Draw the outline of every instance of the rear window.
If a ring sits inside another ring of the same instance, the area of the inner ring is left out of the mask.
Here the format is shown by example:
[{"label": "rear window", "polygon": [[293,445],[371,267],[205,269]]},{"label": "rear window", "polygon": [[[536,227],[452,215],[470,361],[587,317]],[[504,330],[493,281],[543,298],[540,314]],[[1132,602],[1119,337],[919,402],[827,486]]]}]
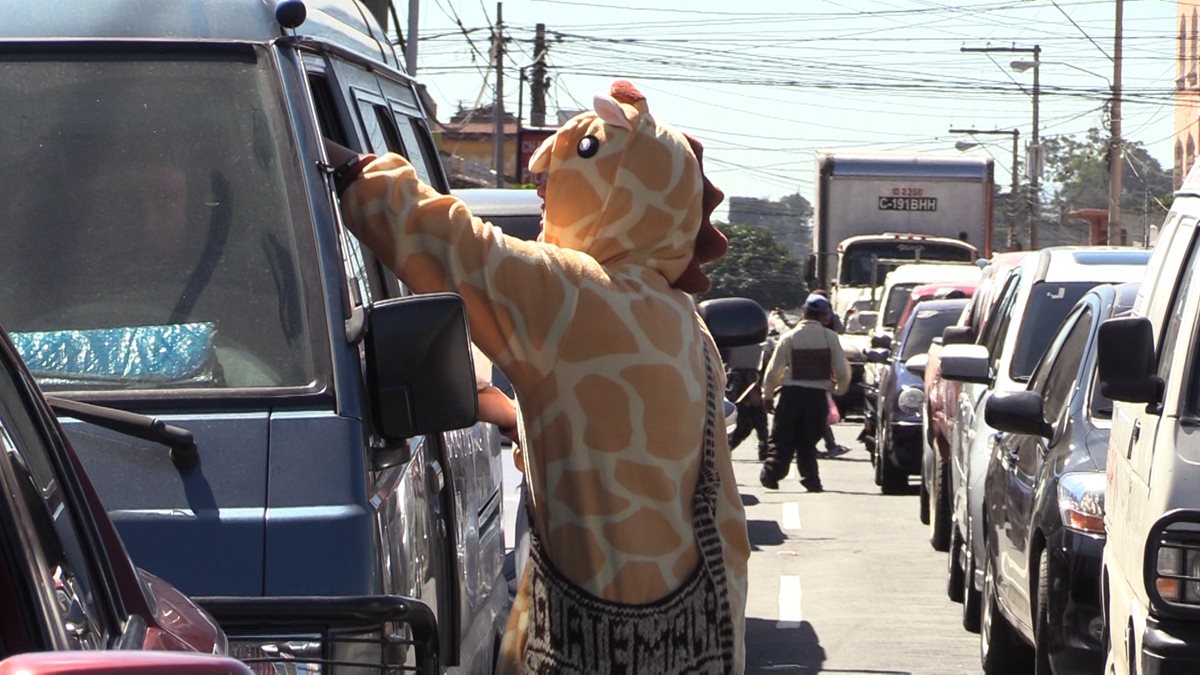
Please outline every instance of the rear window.
[{"label": "rear window", "polygon": [[1033,285],[1018,332],[1013,359],[1010,368],[1010,377],[1018,381],[1027,381],[1039,360],[1065,318],[1077,301],[1099,282],[1080,282],[1062,283],[1040,282]]},{"label": "rear window", "polygon": [[0,55],[0,141],[9,159],[0,166],[6,197],[0,205],[5,236],[0,261],[6,283],[0,286],[0,317],[43,387],[58,389],[217,389],[304,386],[314,383],[317,333],[310,324],[320,298],[304,291],[317,289],[313,243],[303,192],[294,188],[301,180],[272,67],[248,48],[238,52],[150,54],[113,53]]},{"label": "rear window", "polygon": [[911,295],[911,291],[917,284],[912,283],[908,284],[897,284],[892,287],[885,301],[883,323],[884,327],[895,328]]},{"label": "rear window", "polygon": [[945,310],[921,310],[919,304],[910,323],[912,324],[905,337],[900,358],[903,362],[914,356],[928,352],[934,338],[942,335],[945,328],[954,325],[961,313],[961,309]]}]

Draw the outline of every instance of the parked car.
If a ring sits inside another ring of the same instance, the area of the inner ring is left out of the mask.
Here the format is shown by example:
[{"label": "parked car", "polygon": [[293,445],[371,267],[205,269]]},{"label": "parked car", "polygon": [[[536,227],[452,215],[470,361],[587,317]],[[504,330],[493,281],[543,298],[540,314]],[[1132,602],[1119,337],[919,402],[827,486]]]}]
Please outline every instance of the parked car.
[{"label": "parked car", "polygon": [[1108,455],[1102,589],[1105,599],[1109,673],[1200,673],[1200,491],[1200,436],[1196,433],[1200,414],[1200,227],[1200,171],[1194,166],[1178,191],[1157,240],[1131,316],[1105,321],[1098,335],[1099,367],[1102,391],[1116,402]]},{"label": "parked car", "polygon": [[[2,672],[39,672],[37,664],[68,660],[80,672],[127,663],[157,664],[160,672],[170,672],[169,665],[195,663],[206,673],[248,673],[242,664],[229,658],[199,658],[228,656],[228,640],[213,618],[170,584],[134,566],[51,408],[4,331],[0,330],[0,552],[0,659]],[[129,650],[189,652],[190,656],[136,655]],[[37,652],[89,651],[80,656],[38,656]],[[136,424],[136,418],[107,411],[114,418]],[[89,653],[97,650],[123,650],[105,657]]]},{"label": "parked car", "polygon": [[541,231],[543,200],[531,189],[480,188],[459,188],[453,190],[453,194],[461,199],[470,209],[473,215],[500,228],[505,233],[523,240],[531,241],[536,240]]},{"label": "parked car", "polygon": [[1101,672],[1105,655],[1102,640],[1103,614],[1100,594],[1101,558],[1105,540],[1104,529],[1105,474],[1113,404],[1095,385],[1095,338],[1101,321],[1130,313],[1138,285],[1131,284],[1098,286],[1084,295],[1064,321],[1023,390],[997,393],[988,399],[985,410],[986,422],[1001,433],[988,464],[984,485],[984,584],[982,600],[981,651],[985,672],[1077,673]]},{"label": "parked car", "polygon": [[[506,617],[499,433],[476,421],[475,383],[461,298],[451,294],[414,296],[342,227],[322,138],[362,151],[402,153],[425,182],[449,192],[417,83],[406,75],[384,30],[353,0],[293,2],[179,0],[152,12],[141,0],[95,0],[83,11],[61,11],[16,0],[0,0],[1,138],[12,164],[0,169],[6,187],[0,314],[14,332],[41,385],[56,395],[155,415],[194,434],[199,462],[178,464],[155,443],[128,438],[77,418],[63,422],[136,563],[200,599],[227,631],[238,655],[311,658],[314,650],[337,660],[390,668],[411,660],[414,650],[382,644],[394,636],[438,649],[418,666],[489,672]],[[313,624],[363,632],[338,642],[292,638],[312,635]]]},{"label": "parked car", "polygon": [[948,281],[917,285],[911,290],[907,301],[900,315],[897,326],[903,326],[918,303],[926,300],[937,299],[950,299],[968,297],[972,297],[978,284],[976,281],[965,282],[959,281]]},{"label": "parked car", "polygon": [[921,428],[924,409],[924,385],[923,376],[925,355],[934,337],[957,320],[969,300],[953,299],[949,300],[927,300],[918,304],[907,322],[902,325],[893,348],[877,348],[868,352],[868,361],[884,366],[877,391],[868,391],[868,400],[873,401],[879,438],[875,469],[876,482],[884,494],[900,494],[908,488],[908,476],[921,473]]},{"label": "parked car", "polygon": [[[923,466],[920,514],[922,522],[930,526],[930,542],[935,550],[944,551],[949,549],[951,528],[950,519],[952,494],[949,439],[958,418],[958,398],[962,383],[942,378],[940,370],[940,356],[943,345],[972,343],[983,330],[994,309],[996,297],[1014,266],[1033,252],[1023,251],[996,254],[987,262],[969,305],[965,308],[956,325],[945,330],[942,336],[935,337],[928,352],[925,373],[926,409],[923,418]],[[948,589],[950,598],[961,602],[962,585],[957,583]]]},{"label": "parked car", "polygon": [[1112,247],[1058,247],[1043,249],[1021,261],[1008,276],[998,296],[996,308],[974,344],[944,345],[939,359],[942,378],[964,382],[958,400],[958,419],[951,441],[951,530],[948,586],[962,588],[964,627],[978,632],[985,557],[984,543],[983,482],[996,439],[994,430],[985,420],[984,411],[988,398],[995,393],[1025,389],[1033,369],[1070,310],[1087,291],[1100,284],[1139,281],[1150,253],[1143,249]]},{"label": "parked car", "polygon": [[852,361],[852,379],[863,393],[864,426],[860,436],[874,464],[877,458],[878,436],[881,432],[875,426],[880,412],[875,408],[874,393],[879,390],[879,381],[884,371],[879,365],[868,362],[865,358],[868,348],[890,348],[900,318],[912,298],[912,292],[916,287],[934,284],[977,284],[981,274],[980,266],[973,263],[910,263],[897,266],[888,273],[884,281],[875,327],[869,336],[849,340],[844,335],[842,340],[844,347],[848,341],[862,346],[863,360],[860,371],[855,370],[856,363]]}]

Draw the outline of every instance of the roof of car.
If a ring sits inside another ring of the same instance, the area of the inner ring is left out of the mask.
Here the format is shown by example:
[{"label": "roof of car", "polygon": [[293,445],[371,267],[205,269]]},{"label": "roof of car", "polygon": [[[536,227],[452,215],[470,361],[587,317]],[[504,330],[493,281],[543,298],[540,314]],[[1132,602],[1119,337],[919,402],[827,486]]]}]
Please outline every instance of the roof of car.
[{"label": "roof of car", "polygon": [[472,211],[478,217],[490,216],[532,215],[540,217],[543,202],[535,190],[525,189],[482,188],[453,189],[453,194],[461,199]]},{"label": "roof of car", "polygon": [[950,312],[959,313],[971,300],[967,298],[954,298],[952,299],[947,299],[925,300],[918,303],[913,307],[914,316],[918,316],[923,312],[932,311],[940,313],[945,312]]},{"label": "roof of car", "polygon": [[60,3],[22,0],[0,0],[0,40],[91,39],[266,42],[291,33],[335,43],[372,61],[383,62],[402,71],[387,36],[363,6],[352,0],[303,0],[307,18],[293,31],[285,31],[275,17],[275,3],[262,0],[171,0],[167,2],[147,2],[143,0],[90,0],[69,10]]},{"label": "roof of car", "polygon": [[1078,281],[1101,281],[1113,283],[1140,281],[1150,256],[1149,249],[1126,247],[1071,246],[1042,249],[1037,257],[1027,259],[1021,264],[1034,271],[1033,280],[1055,283]]},{"label": "roof of car", "polygon": [[973,263],[911,263],[901,265],[889,272],[884,283],[889,286],[898,283],[917,283],[924,284],[938,282],[959,281],[978,282],[981,272],[981,268]]}]

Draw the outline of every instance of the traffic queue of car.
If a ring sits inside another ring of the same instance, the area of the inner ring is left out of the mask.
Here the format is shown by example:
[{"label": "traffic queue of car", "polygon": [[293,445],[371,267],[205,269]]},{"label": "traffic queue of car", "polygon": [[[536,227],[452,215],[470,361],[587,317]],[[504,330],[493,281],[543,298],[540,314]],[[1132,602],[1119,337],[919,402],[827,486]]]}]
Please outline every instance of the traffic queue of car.
[{"label": "traffic queue of car", "polygon": [[[989,260],[968,299],[918,301],[896,331],[896,348],[881,343],[867,358],[884,364],[878,398],[880,438],[875,470],[884,493],[905,487],[880,459],[900,444],[888,438],[905,422],[920,443],[920,518],[929,525],[931,546],[947,553],[947,594],[962,605],[962,626],[980,635],[980,662],[985,673],[1200,673],[1200,387],[1200,172],[1188,175],[1153,247],[1063,247],[999,254]],[[915,337],[938,324],[940,310],[956,313],[919,352]]]}]

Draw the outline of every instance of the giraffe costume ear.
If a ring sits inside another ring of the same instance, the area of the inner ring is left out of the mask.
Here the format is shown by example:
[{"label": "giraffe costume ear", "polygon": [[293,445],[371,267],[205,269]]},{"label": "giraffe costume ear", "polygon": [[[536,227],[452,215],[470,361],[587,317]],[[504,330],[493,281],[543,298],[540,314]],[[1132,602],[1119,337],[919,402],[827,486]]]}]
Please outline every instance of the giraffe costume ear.
[{"label": "giraffe costume ear", "polygon": [[598,116],[606,123],[610,125],[632,131],[633,125],[627,117],[624,109],[617,100],[607,94],[597,93],[593,99],[593,107]]}]

